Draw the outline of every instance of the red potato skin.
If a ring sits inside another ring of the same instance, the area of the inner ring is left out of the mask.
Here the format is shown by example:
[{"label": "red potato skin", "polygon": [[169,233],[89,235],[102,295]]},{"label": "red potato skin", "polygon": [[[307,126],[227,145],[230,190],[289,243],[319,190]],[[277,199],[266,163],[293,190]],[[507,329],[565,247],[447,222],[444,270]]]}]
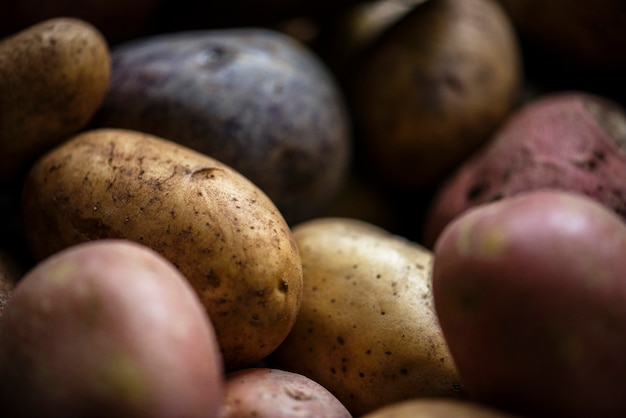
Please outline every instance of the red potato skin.
[{"label": "red potato skin", "polygon": [[224,387],[225,397],[218,418],[288,418],[297,417],[320,418],[351,418],[352,416],[346,408],[331,392],[315,381],[303,375],[283,370],[264,367],[240,369],[227,374]]},{"label": "red potato skin", "polygon": [[212,418],[216,416],[223,394],[223,368],[215,333],[194,291],[174,266],[148,248],[124,240],[100,240],[71,247],[39,263],[21,279],[6,307],[0,323],[0,401],[3,416],[48,418],[99,417],[150,418]]},{"label": "red potato skin", "polygon": [[527,416],[572,418],[598,416],[606,418],[623,417],[626,410],[624,390],[626,339],[626,226],[618,215],[590,198],[562,191],[533,191],[471,209],[447,226],[434,248],[433,291],[436,311],[445,337],[471,399]]},{"label": "red potato skin", "polygon": [[443,228],[455,217],[472,207],[527,191],[542,189],[556,189],[584,194],[606,205],[626,218],[626,190],[623,179],[626,175],[626,113],[618,104],[602,97],[575,91],[548,94],[528,103],[509,118],[486,146],[461,165],[440,187],[432,202],[424,223],[424,243],[430,249]]}]

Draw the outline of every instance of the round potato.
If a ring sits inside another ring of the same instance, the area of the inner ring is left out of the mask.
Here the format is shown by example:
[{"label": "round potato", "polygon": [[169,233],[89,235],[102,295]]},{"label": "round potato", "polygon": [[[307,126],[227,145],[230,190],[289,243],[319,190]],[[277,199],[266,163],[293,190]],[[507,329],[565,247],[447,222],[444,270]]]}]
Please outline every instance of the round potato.
[{"label": "round potato", "polygon": [[0,183],[26,170],[32,162],[46,151],[87,125],[91,118],[103,101],[108,86],[110,74],[110,54],[106,41],[97,29],[85,21],[69,18],[55,18],[29,27],[18,33],[0,40],[0,123]]},{"label": "round potato", "polygon": [[216,338],[212,325],[193,289],[176,268],[152,250],[129,241],[109,240],[78,245],[65,250],[39,263],[21,279],[0,320],[0,400],[3,416],[46,418],[116,417],[155,418],[187,417],[214,418],[221,404],[223,391],[223,369]]},{"label": "round potato", "polygon": [[623,417],[626,405],[623,388],[626,365],[624,354],[626,346],[626,286],[624,281],[626,244],[626,223],[610,209],[583,195],[560,191],[533,191],[475,207],[457,218],[444,230],[434,250],[433,287],[435,306],[444,335],[470,397],[477,401],[531,417]]},{"label": "round potato", "polygon": [[421,399],[414,399],[396,403],[383,407],[361,417],[362,418],[516,418],[512,414],[477,403],[451,399],[445,399],[423,398]]},{"label": "round potato", "polygon": [[274,367],[302,374],[318,382],[334,394],[355,417],[393,402],[418,397],[464,397],[455,365],[444,340],[434,311],[430,286],[432,254],[420,246],[365,222],[347,218],[319,218],[298,225],[292,229],[302,257],[304,290],[301,308],[291,333],[268,359]]},{"label": "round potato", "polygon": [[230,28],[223,30],[189,31],[153,36],[119,45],[112,50],[112,73],[109,91],[94,121],[94,126],[133,129],[169,139],[211,156],[234,168],[253,182],[267,194],[290,224],[319,215],[337,196],[344,186],[350,161],[351,129],[342,94],[331,74],[313,53],[290,37],[274,31],[259,29]]},{"label": "round potato", "polygon": [[297,417],[320,418],[351,418],[352,416],[341,402],[325,388],[316,382],[302,375],[282,370],[263,367],[236,370],[226,375],[224,389],[225,393],[224,402],[219,414],[218,418],[238,418],[245,417],[268,418],[288,418]]},{"label": "round potato", "polygon": [[376,39],[359,63],[351,98],[355,122],[356,146],[362,149],[363,160],[383,179],[393,185],[412,188],[433,186],[489,138],[491,133],[509,113],[517,102],[521,84],[520,53],[511,23],[497,3],[489,0],[432,0],[416,6]]},{"label": "round potato", "polygon": [[129,130],[103,129],[84,132],[70,139],[38,160],[24,182],[22,205],[26,236],[34,256],[42,258],[79,242],[107,238],[125,238],[149,246],[177,266],[195,288],[214,323],[227,369],[254,364],[266,356],[282,342],[294,323],[302,296],[302,269],[299,254],[290,229],[274,204],[260,189],[236,171],[212,158],[161,138]]}]

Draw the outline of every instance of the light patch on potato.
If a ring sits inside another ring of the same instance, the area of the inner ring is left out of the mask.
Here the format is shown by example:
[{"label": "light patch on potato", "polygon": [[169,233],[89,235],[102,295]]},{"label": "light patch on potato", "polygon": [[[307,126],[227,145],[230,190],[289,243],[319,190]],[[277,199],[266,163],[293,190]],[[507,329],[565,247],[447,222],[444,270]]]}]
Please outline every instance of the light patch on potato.
[{"label": "light patch on potato", "polygon": [[59,263],[55,265],[49,270],[49,274],[46,278],[47,280],[52,281],[55,285],[62,286],[70,283],[71,278],[75,276],[77,270],[77,266],[71,262],[65,262],[63,263]]},{"label": "light patch on potato", "polygon": [[145,389],[147,385],[139,367],[131,358],[121,353],[115,353],[103,361],[100,375],[101,389],[102,391],[110,393],[111,397],[118,397],[122,399],[124,403],[138,407],[148,400],[148,395]]},{"label": "light patch on potato", "polygon": [[[474,256],[483,259],[495,259],[504,254],[508,247],[507,232],[495,225],[490,225],[486,231],[483,226],[478,224],[479,219],[474,218],[463,224],[459,229],[457,234],[456,243],[459,253],[465,256]],[[482,231],[477,237],[476,231],[477,227]]]}]

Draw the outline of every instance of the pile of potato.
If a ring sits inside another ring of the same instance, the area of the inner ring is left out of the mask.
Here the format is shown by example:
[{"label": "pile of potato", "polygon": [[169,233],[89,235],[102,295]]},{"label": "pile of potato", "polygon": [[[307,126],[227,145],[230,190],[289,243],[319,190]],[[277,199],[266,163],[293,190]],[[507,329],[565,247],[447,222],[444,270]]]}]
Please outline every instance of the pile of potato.
[{"label": "pile of potato", "polygon": [[497,0],[286,0],[91,2],[9,0],[0,13],[0,306],[0,417],[242,417],[407,418],[620,417],[625,416],[626,284],[626,94],[620,79],[626,68],[626,12],[620,0],[575,1]]}]

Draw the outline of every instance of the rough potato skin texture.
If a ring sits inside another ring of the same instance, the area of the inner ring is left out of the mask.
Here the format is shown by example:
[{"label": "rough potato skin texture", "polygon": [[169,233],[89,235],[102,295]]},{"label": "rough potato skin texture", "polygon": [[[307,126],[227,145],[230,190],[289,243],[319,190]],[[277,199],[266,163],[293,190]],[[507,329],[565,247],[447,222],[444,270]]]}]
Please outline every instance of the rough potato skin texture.
[{"label": "rough potato skin texture", "polygon": [[514,418],[517,416],[481,404],[459,400],[447,399],[421,398],[395,403],[379,409],[363,416],[360,418]]},{"label": "rough potato skin texture", "polygon": [[225,394],[223,403],[218,418],[288,418],[297,417],[320,418],[352,418],[352,416],[341,402],[323,386],[303,375],[282,370],[263,367],[236,370],[226,375],[224,387]]},{"label": "rough potato skin texture", "polygon": [[610,418],[623,417],[626,409],[623,387],[626,365],[624,354],[626,347],[626,288],[624,258],[626,251],[626,227],[621,218],[604,206],[586,196],[562,191],[532,191],[474,208],[459,217],[444,230],[434,250],[433,287],[435,305],[442,329],[470,397],[482,403],[494,405],[526,416],[576,418],[599,416]]},{"label": "rough potato skin texture", "polygon": [[431,248],[444,226],[457,216],[472,207],[527,191],[542,189],[558,189],[587,195],[611,208],[626,218],[626,190],[623,179],[626,174],[626,114],[621,106],[609,100],[586,93],[570,91],[549,94],[530,102],[513,114],[482,150],[461,165],[440,188],[432,202],[424,224],[424,242]]},{"label": "rough potato skin texture", "polygon": [[25,275],[18,285],[0,321],[0,400],[4,417],[66,418],[99,417],[157,418],[185,417],[214,418],[223,399],[223,369],[215,334],[208,317],[191,286],[175,267],[147,247],[123,240],[108,240],[77,245],[43,260]]},{"label": "rough potato skin texture", "polygon": [[133,129],[170,139],[224,162],[251,180],[269,196],[290,224],[317,216],[329,206],[343,188],[350,162],[351,132],[347,109],[340,88],[321,60],[302,44],[279,32],[262,29],[225,29],[171,33],[140,39],[116,46],[112,52],[112,75],[109,91],[94,121],[95,126]]},{"label": "rough potato skin texture", "polygon": [[356,141],[367,161],[380,177],[393,185],[404,187],[427,187],[435,185],[459,163],[489,139],[490,134],[512,109],[517,99],[521,82],[520,53],[512,26],[499,5],[489,0],[439,0],[425,2],[415,7],[401,19],[392,25],[370,48],[362,60],[352,96]]},{"label": "rough potato skin texture", "polygon": [[13,290],[15,286],[24,273],[24,269],[9,253],[2,249],[0,249],[0,318],[2,315],[5,307],[12,295]]},{"label": "rough potato skin texture", "polygon": [[12,36],[0,40],[0,120],[0,181],[4,181],[17,174],[27,170],[28,165],[45,152],[85,126],[102,103],[108,86],[111,66],[107,42],[96,28],[84,21],[70,18],[55,18],[32,26]]},{"label": "rough potato skin texture", "polygon": [[320,383],[334,394],[355,417],[390,403],[416,397],[460,397],[464,395],[454,363],[450,356],[435,315],[430,285],[431,255],[429,251],[367,223],[347,218],[320,218],[297,225],[293,230],[301,255],[305,285],[300,313],[290,334],[270,357],[269,361],[274,367],[302,374]]},{"label": "rough potato skin texture", "polygon": [[23,197],[23,214],[27,238],[35,256],[41,258],[78,242],[107,238],[126,238],[149,246],[173,262],[190,281],[206,307],[214,324],[228,369],[256,363],[272,351],[284,338],[292,327],[300,304],[302,289],[302,275],[300,258],[290,230],[280,213],[266,195],[243,176],[218,161],[169,141],[139,132],[113,129],[103,129],[84,132],[74,137],[39,160],[31,170],[25,182]]}]

